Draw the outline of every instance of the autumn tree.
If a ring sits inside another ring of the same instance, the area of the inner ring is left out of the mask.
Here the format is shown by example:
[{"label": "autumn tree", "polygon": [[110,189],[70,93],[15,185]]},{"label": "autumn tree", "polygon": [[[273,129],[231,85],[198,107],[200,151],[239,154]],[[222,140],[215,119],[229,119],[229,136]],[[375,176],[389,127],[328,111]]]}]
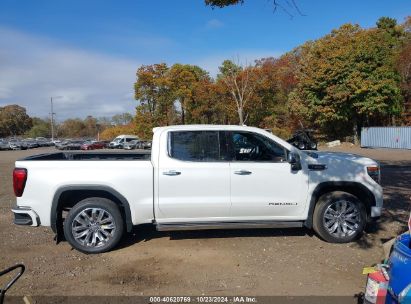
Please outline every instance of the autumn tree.
[{"label": "autumn tree", "polygon": [[235,108],[230,100],[230,96],[225,86],[222,82],[216,82],[210,79],[203,79],[202,81],[198,82],[195,88],[194,93],[195,96],[191,110],[191,118],[193,123],[206,124],[232,124],[237,121],[237,116],[235,113]]},{"label": "autumn tree", "polygon": [[113,116],[112,115],[111,122],[115,125],[125,125],[130,124],[133,120],[133,116],[129,113],[123,113],[121,114],[117,114]]},{"label": "autumn tree", "polygon": [[174,105],[176,105],[181,114],[181,124],[192,123],[191,113],[196,105],[196,99],[195,90],[199,83],[209,80],[210,78],[207,72],[197,66],[193,65],[174,64],[167,75],[170,83],[171,93],[174,100]]},{"label": "autumn tree", "polygon": [[18,105],[8,105],[0,108],[0,137],[14,136],[23,134],[27,131],[32,127],[32,120],[26,112],[25,108]]},{"label": "autumn tree", "polygon": [[98,126],[97,119],[90,115],[89,115],[83,120],[84,126],[83,135],[84,137],[93,138],[97,137],[98,129],[97,124]]},{"label": "autumn tree", "polygon": [[225,60],[219,68],[220,73],[217,77],[217,80],[222,82],[226,87],[230,95],[232,100],[235,104],[238,117],[239,124],[242,125],[246,122],[248,117],[247,108],[255,93],[256,88],[261,80],[258,74],[258,70],[251,66],[242,67],[230,60]]},{"label": "autumn tree", "polygon": [[135,125],[131,123],[130,124],[113,126],[105,129],[101,132],[100,137],[103,140],[112,140],[118,136],[124,134],[131,135],[136,134]]},{"label": "autumn tree", "polygon": [[58,126],[57,131],[59,137],[70,138],[77,138],[84,137],[85,135],[85,131],[86,127],[84,122],[82,119],[78,118],[74,118],[72,119],[68,119],[66,120]]},{"label": "autumn tree", "polygon": [[361,126],[380,124],[388,124],[399,115],[401,111],[402,97],[399,88],[399,74],[394,70],[393,53],[396,47],[391,36],[387,34],[387,28],[382,28],[363,30],[357,25],[346,24],[317,41],[309,42],[299,48],[300,55],[299,68],[297,75],[298,84],[296,88],[290,95],[290,100],[293,110],[301,114],[308,120],[321,127],[324,132],[333,136],[346,136],[354,133],[355,138],[358,138]]},{"label": "autumn tree", "polygon": [[278,58],[264,58],[256,61],[256,67],[260,70],[261,80],[256,89],[256,96],[260,99],[254,102],[253,111],[256,113],[252,115],[250,122],[254,125],[267,129],[271,129],[275,133],[285,137],[289,136],[293,125],[288,106],[288,95],[295,87],[297,83],[296,76],[296,59],[294,54],[291,52],[283,55]]},{"label": "autumn tree", "polygon": [[139,103],[136,109],[136,114],[135,121],[137,134],[144,138],[150,137],[152,128],[156,126],[167,125],[173,124],[176,119],[175,111],[173,103],[173,96],[171,90],[171,84],[168,77],[169,67],[164,63],[159,63],[161,64],[143,65],[136,72],[137,80],[134,85],[135,93],[135,98]]}]

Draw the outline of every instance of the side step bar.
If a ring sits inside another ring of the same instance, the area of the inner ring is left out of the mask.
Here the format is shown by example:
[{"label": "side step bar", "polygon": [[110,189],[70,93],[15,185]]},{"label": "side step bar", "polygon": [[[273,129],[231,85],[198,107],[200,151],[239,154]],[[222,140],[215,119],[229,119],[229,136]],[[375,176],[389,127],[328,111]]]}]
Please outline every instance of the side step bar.
[{"label": "side step bar", "polygon": [[198,230],[221,229],[242,229],[265,228],[299,228],[303,227],[304,222],[296,221],[237,221],[233,222],[203,222],[169,223],[155,223],[157,231],[169,231],[192,230]]}]

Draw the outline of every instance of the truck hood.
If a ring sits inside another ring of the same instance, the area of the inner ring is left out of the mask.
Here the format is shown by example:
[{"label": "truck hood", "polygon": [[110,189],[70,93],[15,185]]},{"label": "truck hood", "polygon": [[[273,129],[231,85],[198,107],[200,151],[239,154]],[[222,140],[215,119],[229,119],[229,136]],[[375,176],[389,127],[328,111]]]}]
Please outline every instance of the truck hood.
[{"label": "truck hood", "polygon": [[308,163],[319,164],[326,164],[328,165],[338,163],[354,163],[363,166],[378,165],[378,162],[372,159],[362,156],[354,154],[348,153],[336,152],[318,151],[313,152],[306,152],[308,157],[307,159]]}]

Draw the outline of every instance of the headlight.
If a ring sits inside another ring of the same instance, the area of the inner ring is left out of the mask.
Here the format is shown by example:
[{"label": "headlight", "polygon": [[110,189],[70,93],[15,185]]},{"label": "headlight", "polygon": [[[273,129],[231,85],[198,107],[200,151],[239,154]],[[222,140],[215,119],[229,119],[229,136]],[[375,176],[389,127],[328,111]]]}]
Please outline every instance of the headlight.
[{"label": "headlight", "polygon": [[379,184],[380,184],[381,179],[380,170],[379,166],[370,166],[368,167],[367,168],[367,172],[370,177]]}]

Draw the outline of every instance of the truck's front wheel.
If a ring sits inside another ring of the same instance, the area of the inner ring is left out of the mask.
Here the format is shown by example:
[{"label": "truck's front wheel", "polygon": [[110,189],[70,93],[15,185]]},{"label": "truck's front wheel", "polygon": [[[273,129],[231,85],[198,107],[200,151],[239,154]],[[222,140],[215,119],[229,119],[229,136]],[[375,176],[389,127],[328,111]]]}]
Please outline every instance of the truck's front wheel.
[{"label": "truck's front wheel", "polygon": [[87,253],[99,253],[108,251],[115,247],[121,239],[124,229],[124,223],[118,207],[114,202],[105,198],[94,197],[83,200],[76,204],[70,211],[64,222],[64,234],[66,239],[73,247],[82,252]]},{"label": "truck's front wheel", "polygon": [[366,223],[366,213],[364,205],[358,198],[351,194],[344,192],[336,191],[321,196],[315,208],[313,218],[313,227],[317,234],[323,239],[329,242],[336,243],[345,243],[350,242],[357,238],[363,231]]}]

